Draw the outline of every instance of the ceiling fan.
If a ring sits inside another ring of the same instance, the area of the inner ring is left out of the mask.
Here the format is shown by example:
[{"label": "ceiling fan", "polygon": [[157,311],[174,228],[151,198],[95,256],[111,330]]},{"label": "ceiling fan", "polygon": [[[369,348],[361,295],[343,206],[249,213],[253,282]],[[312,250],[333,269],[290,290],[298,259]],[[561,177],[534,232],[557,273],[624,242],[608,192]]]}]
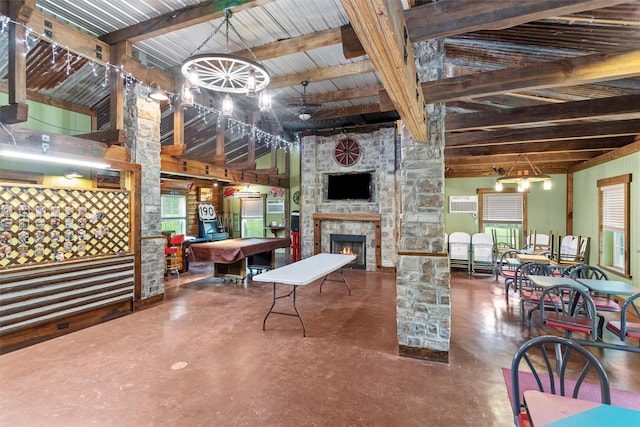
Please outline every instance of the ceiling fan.
[{"label": "ceiling fan", "polygon": [[306,89],[309,83],[307,80],[303,80],[301,83],[303,87],[303,91],[301,100],[300,107],[297,114],[298,118],[303,121],[308,121],[320,106],[320,104],[311,103],[307,103],[306,98]]}]

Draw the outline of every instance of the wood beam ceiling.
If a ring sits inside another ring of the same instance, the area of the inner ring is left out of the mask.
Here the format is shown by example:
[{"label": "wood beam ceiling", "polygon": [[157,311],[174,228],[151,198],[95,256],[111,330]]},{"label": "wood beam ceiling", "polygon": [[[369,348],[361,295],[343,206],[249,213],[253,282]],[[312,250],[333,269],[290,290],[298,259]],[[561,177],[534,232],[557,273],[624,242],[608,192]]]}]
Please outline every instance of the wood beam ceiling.
[{"label": "wood beam ceiling", "polygon": [[556,141],[578,139],[603,138],[611,136],[637,135],[640,129],[640,119],[630,120],[585,123],[581,124],[567,124],[563,125],[513,129],[500,129],[492,131],[472,131],[461,133],[447,134],[445,147],[470,147],[486,145],[493,145],[515,143],[530,143],[546,141]]},{"label": "wood beam ceiling", "polygon": [[543,88],[562,87],[626,78],[640,75],[640,49],[604,54],[596,54],[541,63],[526,66],[479,73],[434,81],[422,83],[422,90],[428,103],[438,103],[467,98],[472,98],[508,92]]},{"label": "wood beam ceiling", "polygon": [[446,116],[446,132],[474,130],[536,124],[548,122],[560,122],[576,120],[593,119],[623,115],[627,118],[634,115],[640,118],[640,94],[571,102],[514,108],[508,108],[484,112],[452,115]]},{"label": "wood beam ceiling", "polygon": [[400,2],[389,0],[340,0],[360,41],[376,68],[378,75],[412,137],[416,141],[427,141],[426,111],[424,96],[418,85],[419,81],[411,41],[407,35],[408,31],[405,24]]},{"label": "wood beam ceiling", "polygon": [[114,45],[127,41],[133,43],[157,36],[189,27],[222,17],[223,13],[226,8],[232,8],[234,12],[238,12],[260,6],[270,3],[275,0],[259,0],[249,1],[224,0],[220,1],[208,1],[164,14],[146,21],[112,32],[101,37],[101,40],[110,45]]},{"label": "wood beam ceiling", "polygon": [[624,136],[620,137],[613,137],[586,139],[570,140],[564,140],[560,143],[557,141],[552,141],[529,143],[515,143],[495,145],[485,145],[469,147],[445,147],[445,158],[452,156],[476,156],[480,158],[484,156],[518,153],[535,153],[552,152],[561,153],[577,151],[610,150],[622,147],[634,141],[634,136]]},{"label": "wood beam ceiling", "polygon": [[491,1],[481,0],[465,0],[463,8],[458,0],[441,0],[433,3],[426,4],[409,9],[404,12],[405,18],[409,32],[409,38],[414,42],[483,30],[498,30],[554,16],[586,11],[628,2],[628,0],[578,0],[569,2],[564,0],[495,0]]}]

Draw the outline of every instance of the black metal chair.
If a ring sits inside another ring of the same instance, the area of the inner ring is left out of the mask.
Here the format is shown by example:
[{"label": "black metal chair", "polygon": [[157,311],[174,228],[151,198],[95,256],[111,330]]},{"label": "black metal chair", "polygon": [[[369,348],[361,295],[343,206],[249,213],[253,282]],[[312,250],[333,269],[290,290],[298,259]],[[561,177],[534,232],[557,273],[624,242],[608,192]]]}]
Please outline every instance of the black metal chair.
[{"label": "black metal chair", "polygon": [[[607,274],[602,270],[597,267],[585,264],[576,264],[569,269],[564,275],[573,279],[585,279],[608,280]],[[621,312],[621,306],[610,298],[610,295],[604,295],[592,294],[592,298],[596,306],[597,310],[604,311],[617,312]]]},{"label": "black metal chair", "polygon": [[520,297],[520,305],[521,319],[524,320],[525,316],[525,303],[533,306],[526,312],[527,326],[531,327],[531,320],[533,312],[539,309],[541,298],[542,288],[535,286],[527,276],[533,275],[546,276],[553,276],[554,272],[549,266],[533,262],[527,262],[520,265],[516,270],[515,280],[517,284]]},{"label": "black metal chair", "polygon": [[[512,359],[511,370],[512,392],[512,403],[515,425],[520,426],[526,424],[528,418],[521,400],[522,394],[525,391],[522,386],[521,377],[529,372],[533,375],[538,391],[569,397],[578,398],[580,390],[587,375],[595,372],[599,382],[602,403],[611,404],[609,379],[603,367],[594,355],[579,344],[566,338],[554,336],[540,336],[525,342],[517,351]],[[521,370],[521,364],[528,367],[527,371]]]}]

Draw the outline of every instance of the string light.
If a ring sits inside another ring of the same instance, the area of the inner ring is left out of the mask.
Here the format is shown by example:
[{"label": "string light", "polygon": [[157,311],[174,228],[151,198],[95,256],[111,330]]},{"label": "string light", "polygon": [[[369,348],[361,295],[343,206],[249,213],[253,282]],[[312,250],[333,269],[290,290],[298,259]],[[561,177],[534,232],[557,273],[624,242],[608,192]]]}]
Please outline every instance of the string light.
[{"label": "string light", "polygon": [[[97,65],[105,68],[102,79],[102,87],[108,87],[110,80],[110,73],[116,71],[125,84],[124,91],[126,97],[131,91],[132,84],[139,84],[149,91],[151,87],[136,79],[131,73],[124,70],[124,65],[117,66],[108,62],[103,63],[73,50],[65,46],[66,55],[65,62],[65,71],[68,76],[72,70],[71,62],[81,58],[89,61],[94,76],[98,76]],[[288,141],[280,136],[273,135],[254,126],[226,116],[228,126],[232,132],[238,133],[244,136],[251,134],[255,140],[268,146],[274,145],[278,148],[289,150],[293,147],[299,146],[301,141],[299,134],[296,134],[294,142]],[[56,41],[36,32],[24,24],[13,20],[8,16],[0,15],[0,34],[4,33],[9,23],[25,27],[25,56],[31,47],[29,41],[30,37],[37,41],[42,40],[51,44],[52,59],[51,64],[55,66],[59,46]],[[214,114],[219,124],[224,117],[221,111],[193,103],[185,106],[198,108],[199,114],[206,124],[206,114]],[[173,104],[180,98],[180,94],[165,91],[169,99],[168,104],[170,111],[174,111]]]}]

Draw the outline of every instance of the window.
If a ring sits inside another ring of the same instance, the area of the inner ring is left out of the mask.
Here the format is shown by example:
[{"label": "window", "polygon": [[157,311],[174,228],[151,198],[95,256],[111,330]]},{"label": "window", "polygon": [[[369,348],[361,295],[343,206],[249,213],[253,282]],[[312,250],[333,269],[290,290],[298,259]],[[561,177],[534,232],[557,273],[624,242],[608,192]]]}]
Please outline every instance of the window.
[{"label": "window", "polygon": [[629,223],[630,191],[631,174],[599,180],[597,184],[599,191],[599,266],[620,275],[629,277],[630,273],[629,240]]},{"label": "window", "polygon": [[186,196],[180,195],[163,195],[161,197],[161,231],[172,231],[176,234],[186,234]]},{"label": "window", "polygon": [[492,235],[492,230],[495,230],[497,241],[500,243],[505,243],[512,247],[516,248],[520,246],[520,238],[523,229],[526,229],[526,193],[514,192],[496,192],[489,190],[479,190],[479,231]]}]

